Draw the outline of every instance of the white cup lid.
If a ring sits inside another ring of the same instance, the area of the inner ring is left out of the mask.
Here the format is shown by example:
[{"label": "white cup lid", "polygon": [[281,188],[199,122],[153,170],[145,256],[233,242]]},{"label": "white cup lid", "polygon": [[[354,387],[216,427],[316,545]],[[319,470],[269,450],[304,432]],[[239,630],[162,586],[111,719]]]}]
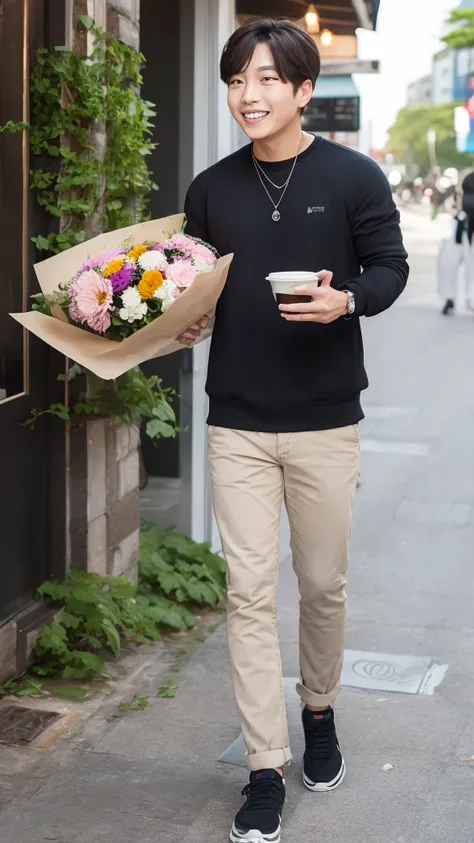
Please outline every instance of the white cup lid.
[{"label": "white cup lid", "polygon": [[288,271],[286,272],[271,272],[265,279],[269,281],[279,282],[277,281],[291,283],[297,286],[300,284],[315,282],[319,280],[318,274],[315,272],[301,271]]}]

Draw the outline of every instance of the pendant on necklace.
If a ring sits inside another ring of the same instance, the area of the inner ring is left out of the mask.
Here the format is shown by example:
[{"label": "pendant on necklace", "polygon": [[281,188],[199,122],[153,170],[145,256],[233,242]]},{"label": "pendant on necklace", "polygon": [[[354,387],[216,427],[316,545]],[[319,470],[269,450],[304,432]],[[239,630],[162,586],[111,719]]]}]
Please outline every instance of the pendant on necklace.
[{"label": "pendant on necklace", "polygon": [[276,222],[280,220],[280,213],[276,208],[272,214],[272,220]]}]

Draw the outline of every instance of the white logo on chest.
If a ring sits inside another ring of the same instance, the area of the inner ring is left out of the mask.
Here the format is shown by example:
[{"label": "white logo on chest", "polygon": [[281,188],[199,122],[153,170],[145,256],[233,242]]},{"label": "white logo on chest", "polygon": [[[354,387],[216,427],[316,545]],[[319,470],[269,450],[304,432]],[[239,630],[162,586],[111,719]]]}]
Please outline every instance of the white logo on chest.
[{"label": "white logo on chest", "polygon": [[325,210],[325,206],[308,206],[307,213],[307,214],[320,213],[324,213],[326,209]]}]

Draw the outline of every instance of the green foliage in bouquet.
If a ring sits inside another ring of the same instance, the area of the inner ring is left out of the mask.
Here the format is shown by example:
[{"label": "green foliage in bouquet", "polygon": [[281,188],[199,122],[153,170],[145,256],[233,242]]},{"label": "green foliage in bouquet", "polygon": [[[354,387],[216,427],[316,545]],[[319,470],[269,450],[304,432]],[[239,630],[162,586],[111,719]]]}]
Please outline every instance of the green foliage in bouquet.
[{"label": "green foliage in bouquet", "polygon": [[41,416],[48,415],[67,420],[74,415],[83,415],[91,417],[112,419],[116,424],[125,423],[139,426],[142,419],[146,419],[146,432],[150,439],[175,437],[178,432],[175,413],[170,403],[175,394],[171,388],[162,388],[162,380],[157,376],[146,377],[139,368],[131,370],[115,380],[104,381],[87,372],[77,364],[73,364],[66,375],[60,375],[58,380],[72,381],[81,375],[85,375],[84,387],[79,393],[77,400],[70,405],[54,403],[44,411],[33,410],[26,425],[34,425]]},{"label": "green foliage in bouquet", "polygon": [[[63,582],[47,582],[39,590],[40,597],[63,604],[53,622],[43,627],[34,647],[34,662],[31,671],[39,676],[58,676],[66,680],[80,680],[106,675],[106,659],[119,655],[124,642],[148,643],[161,637],[163,630],[182,631],[190,629],[196,623],[192,610],[207,606],[215,607],[225,596],[225,562],[212,553],[208,545],[198,544],[175,531],[160,531],[153,525],[145,524],[141,535],[138,590],[126,578],[71,571]],[[32,680],[27,683],[6,690],[12,693],[41,693],[41,685]]]}]

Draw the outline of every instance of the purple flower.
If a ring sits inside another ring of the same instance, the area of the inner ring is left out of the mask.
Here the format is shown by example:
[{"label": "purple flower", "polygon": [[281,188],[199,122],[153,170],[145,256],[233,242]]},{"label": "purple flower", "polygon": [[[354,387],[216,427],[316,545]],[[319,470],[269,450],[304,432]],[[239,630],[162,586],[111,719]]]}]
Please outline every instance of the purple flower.
[{"label": "purple flower", "polygon": [[110,275],[109,279],[112,284],[113,292],[115,294],[122,292],[129,286],[134,274],[134,267],[126,264],[119,270]]},{"label": "purple flower", "polygon": [[74,276],[75,281],[83,272],[105,266],[109,261],[126,253],[126,249],[122,248],[117,248],[108,250],[95,257],[89,257],[82,265]]},{"label": "purple flower", "polygon": [[163,252],[165,248],[164,244],[162,243],[156,243],[151,247],[151,251],[159,251]]}]

